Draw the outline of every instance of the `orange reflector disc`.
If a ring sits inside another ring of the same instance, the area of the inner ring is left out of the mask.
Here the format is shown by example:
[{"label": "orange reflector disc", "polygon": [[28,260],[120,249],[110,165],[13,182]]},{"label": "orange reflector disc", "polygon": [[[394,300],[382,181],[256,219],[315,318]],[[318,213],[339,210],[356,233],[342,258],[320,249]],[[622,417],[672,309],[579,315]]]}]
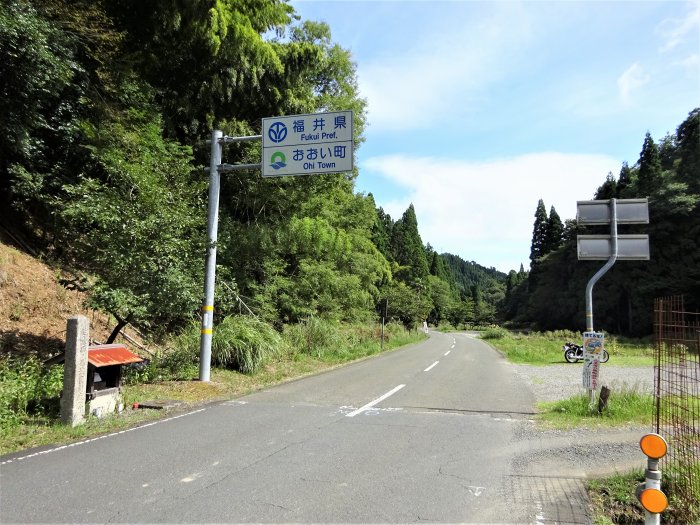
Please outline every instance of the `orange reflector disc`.
[{"label": "orange reflector disc", "polygon": [[640,502],[646,511],[653,513],[661,513],[668,507],[668,501],[666,495],[660,490],[653,488],[649,488],[642,491],[639,497]]},{"label": "orange reflector disc", "polygon": [[655,433],[651,433],[643,436],[640,441],[640,448],[644,454],[653,459],[659,459],[666,455],[667,451],[667,443],[663,437]]}]

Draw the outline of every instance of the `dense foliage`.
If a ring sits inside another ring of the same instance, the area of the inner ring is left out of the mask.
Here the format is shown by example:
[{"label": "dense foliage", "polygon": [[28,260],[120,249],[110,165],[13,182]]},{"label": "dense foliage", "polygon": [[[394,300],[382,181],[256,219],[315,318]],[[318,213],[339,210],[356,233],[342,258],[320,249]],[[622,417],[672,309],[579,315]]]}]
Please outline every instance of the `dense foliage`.
[{"label": "dense foliage", "polygon": [[[618,233],[649,233],[651,261],[619,261],[596,285],[593,293],[595,328],[623,334],[648,335],[652,332],[653,298],[669,295],[684,295],[686,310],[693,311],[700,309],[700,109],[694,109],[674,134],[666,136],[657,144],[648,132],[644,139],[639,159],[633,166],[623,163],[618,177],[609,174],[595,193],[595,199],[624,199],[649,197],[649,225],[621,226]],[[546,217],[544,203],[540,201],[537,207],[532,246],[532,262],[529,274],[510,272],[507,283],[507,297],[500,312],[506,319],[542,329],[568,328],[582,330],[585,326],[585,290],[588,280],[603,263],[577,261],[576,238],[578,234],[609,234],[608,227],[581,227],[569,220],[563,228],[554,208]],[[554,243],[546,241],[548,236],[556,238]]]},{"label": "dense foliage", "polygon": [[[168,0],[4,0],[0,5],[0,202],[3,225],[35,248],[88,275],[92,305],[113,314],[120,327],[129,322],[156,335],[185,329],[199,315],[205,247],[208,148],[205,141],[214,127],[234,136],[260,133],[262,116],[353,109],[356,145],[362,144],[366,102],[359,96],[355,68],[350,52],[334,42],[327,24],[301,20],[286,0],[172,2]],[[278,328],[316,318],[326,321],[366,322],[383,313],[411,328],[426,320],[437,325],[489,324],[504,318],[545,328],[581,326],[585,282],[596,266],[575,261],[576,226],[538,202],[529,271],[501,273],[449,254],[438,254],[420,238],[413,204],[395,221],[374,203],[373,196],[355,193],[355,173],[263,180],[257,172],[237,171],[222,177],[218,243],[217,322],[238,312],[241,298],[260,319]],[[597,317],[605,329],[644,334],[650,330],[652,297],[681,291],[696,305],[700,296],[699,117],[696,109],[677,131],[657,144],[647,134],[638,163],[624,166],[617,180],[610,174],[597,193],[597,198],[650,196],[652,259],[651,263],[619,263],[598,287]],[[258,162],[261,144],[249,143],[226,146],[225,162]]]},{"label": "dense foliage", "polygon": [[[186,329],[198,314],[203,278],[206,219],[208,149],[205,141],[214,127],[231,136],[260,133],[261,117],[341,109],[354,111],[356,145],[362,143],[366,102],[359,97],[354,64],[349,51],[334,43],[327,24],[300,20],[287,0],[189,2],[118,0],[8,0],[0,4],[0,202],[5,211],[2,223],[37,249],[87,275],[92,305],[113,314],[118,329],[129,322],[156,335]],[[217,321],[238,312],[241,297],[261,319],[279,328],[313,318],[349,322],[375,320],[381,300],[388,300],[388,315],[410,328],[423,321],[460,323],[491,321],[498,294],[496,282],[468,282],[448,271],[442,257],[422,242],[412,204],[396,223],[374,204],[373,196],[354,193],[355,173],[265,180],[256,172],[234,172],[222,178],[218,242]],[[225,162],[257,162],[260,144],[228,145],[224,153]],[[252,368],[236,357],[220,360],[244,368]]]}]

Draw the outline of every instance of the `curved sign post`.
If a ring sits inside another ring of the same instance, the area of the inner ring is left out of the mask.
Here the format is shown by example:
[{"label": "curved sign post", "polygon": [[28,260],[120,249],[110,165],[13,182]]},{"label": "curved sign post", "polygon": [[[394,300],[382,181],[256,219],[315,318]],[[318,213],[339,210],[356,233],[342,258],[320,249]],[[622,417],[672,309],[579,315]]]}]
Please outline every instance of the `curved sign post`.
[{"label": "curved sign post", "polygon": [[590,279],[586,288],[586,331],[584,335],[584,355],[583,384],[589,393],[589,401],[592,406],[595,401],[595,391],[597,387],[599,366],[599,356],[603,349],[604,341],[603,333],[594,332],[592,291],[595,284],[618,260],[646,260],[650,259],[648,235],[618,235],[617,228],[618,224],[649,224],[648,199],[629,199],[619,200],[614,198],[607,200],[577,201],[577,224],[582,225],[610,225],[610,235],[579,235],[577,239],[578,260],[608,260]]}]

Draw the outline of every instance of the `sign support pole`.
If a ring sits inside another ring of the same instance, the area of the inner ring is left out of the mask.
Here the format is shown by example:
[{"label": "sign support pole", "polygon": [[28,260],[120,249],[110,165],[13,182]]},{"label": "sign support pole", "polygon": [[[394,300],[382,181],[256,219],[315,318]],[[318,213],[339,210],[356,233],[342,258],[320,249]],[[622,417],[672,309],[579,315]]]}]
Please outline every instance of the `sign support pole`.
[{"label": "sign support pole", "polygon": [[606,263],[589,281],[586,288],[586,321],[587,331],[594,332],[593,315],[593,308],[592,291],[594,286],[597,282],[616,262],[618,255],[617,213],[616,199],[610,199],[611,217],[611,245],[612,249],[610,257]]},{"label": "sign support pole", "polygon": [[[237,137],[224,136],[222,130],[213,130],[210,141],[211,147],[209,174],[208,218],[207,223],[207,250],[205,268],[205,280],[200,343],[200,360],[199,381],[210,382],[211,354],[213,330],[216,262],[220,184],[220,173],[231,171],[261,169],[263,177],[344,172],[352,171],[354,159],[353,144],[353,111],[343,111],[315,114],[265,118],[262,122],[263,134]],[[243,164],[222,164],[222,144],[257,141],[262,139],[263,162]],[[334,118],[333,129],[324,132],[325,118]],[[266,173],[268,168],[279,172]],[[270,150],[268,157],[266,148]]]},{"label": "sign support pole", "polygon": [[208,216],[207,223],[207,250],[205,268],[204,300],[202,307],[202,319],[200,343],[200,360],[199,381],[210,382],[211,352],[213,329],[216,261],[220,186],[220,173],[239,170],[260,169],[262,164],[222,164],[222,154],[223,144],[261,140],[261,135],[238,137],[224,136],[222,130],[213,130],[210,142],[211,146],[209,176]]},{"label": "sign support pole", "polygon": [[218,220],[220,185],[220,177],[219,168],[222,156],[222,147],[221,140],[224,133],[220,130],[212,130],[209,176],[208,216],[207,225],[207,249],[205,269],[204,301],[202,307],[202,323],[200,343],[200,360],[199,381],[210,382],[211,351],[213,328],[215,278],[216,260],[216,245],[218,233]]},{"label": "sign support pole", "polygon": [[[616,199],[612,198],[609,203],[610,209],[611,255],[607,262],[589,281],[586,288],[586,326],[588,332],[594,332],[593,313],[593,302],[592,295],[593,287],[597,282],[616,262],[618,255],[617,213]],[[592,406],[595,402],[595,392],[591,387],[588,391],[589,395],[589,402]]]}]

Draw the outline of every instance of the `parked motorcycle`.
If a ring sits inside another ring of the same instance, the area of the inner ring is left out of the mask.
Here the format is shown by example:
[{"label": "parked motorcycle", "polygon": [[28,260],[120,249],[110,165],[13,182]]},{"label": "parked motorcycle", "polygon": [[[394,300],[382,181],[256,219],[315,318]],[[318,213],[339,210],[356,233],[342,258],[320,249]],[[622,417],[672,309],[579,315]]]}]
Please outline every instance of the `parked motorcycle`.
[{"label": "parked motorcycle", "polygon": [[[583,359],[583,346],[577,344],[572,342],[566,342],[562,348],[564,355],[565,360],[569,363],[575,363]],[[606,363],[609,359],[609,355],[607,351],[603,349],[600,355],[600,363]]]}]

